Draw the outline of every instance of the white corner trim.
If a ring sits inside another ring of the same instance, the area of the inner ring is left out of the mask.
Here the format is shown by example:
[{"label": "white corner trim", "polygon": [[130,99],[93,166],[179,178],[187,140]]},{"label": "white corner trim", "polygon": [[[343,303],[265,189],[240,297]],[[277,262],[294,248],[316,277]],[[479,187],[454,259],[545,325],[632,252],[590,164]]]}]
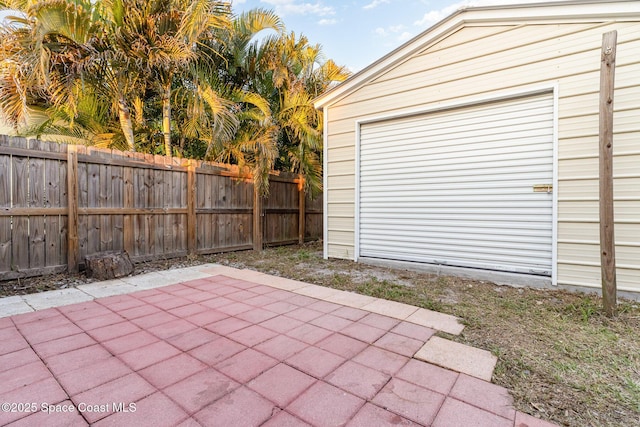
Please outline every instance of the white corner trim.
[{"label": "white corner trim", "polygon": [[552,168],[553,180],[552,203],[552,271],[551,282],[552,286],[558,286],[558,196],[559,190],[558,186],[559,178],[558,180],[559,132],[559,85],[556,81],[553,86],[553,163]]},{"label": "white corner trim", "polygon": [[356,120],[355,127],[355,190],[354,223],[354,261],[357,262],[360,255],[360,150],[361,146],[360,142],[361,130],[361,123]]},{"label": "white corner trim", "polygon": [[328,186],[328,133],[327,129],[328,125],[328,108],[326,105],[323,109],[323,258],[328,260]]}]

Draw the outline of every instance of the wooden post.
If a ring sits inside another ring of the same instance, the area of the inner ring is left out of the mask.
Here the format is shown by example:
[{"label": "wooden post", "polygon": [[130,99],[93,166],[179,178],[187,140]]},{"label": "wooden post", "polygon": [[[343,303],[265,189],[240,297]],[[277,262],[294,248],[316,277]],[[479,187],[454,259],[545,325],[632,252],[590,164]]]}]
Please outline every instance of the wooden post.
[{"label": "wooden post", "polygon": [[187,246],[189,255],[195,255],[197,251],[197,236],[196,223],[197,219],[196,212],[196,167],[194,163],[190,161],[187,172],[188,173],[187,180]]},{"label": "wooden post", "polygon": [[263,211],[262,213],[263,198],[258,189],[254,183],[253,211],[253,249],[258,251],[262,251],[263,247]]},{"label": "wooden post", "polygon": [[601,277],[604,311],[608,317],[615,316],[617,309],[617,296],[615,250],[614,224],[613,187],[613,112],[615,61],[616,54],[617,32],[613,31],[603,34],[600,81],[599,122],[599,198],[600,232]]},{"label": "wooden post", "polygon": [[305,237],[305,223],[306,219],[305,204],[306,200],[305,187],[305,182],[304,177],[300,174],[298,184],[299,208],[299,231],[298,229],[299,236],[298,243],[303,245]]},{"label": "wooden post", "polygon": [[67,145],[67,192],[68,212],[67,255],[68,273],[77,273],[79,270],[79,252],[78,229],[78,162],[77,147],[74,145]]}]

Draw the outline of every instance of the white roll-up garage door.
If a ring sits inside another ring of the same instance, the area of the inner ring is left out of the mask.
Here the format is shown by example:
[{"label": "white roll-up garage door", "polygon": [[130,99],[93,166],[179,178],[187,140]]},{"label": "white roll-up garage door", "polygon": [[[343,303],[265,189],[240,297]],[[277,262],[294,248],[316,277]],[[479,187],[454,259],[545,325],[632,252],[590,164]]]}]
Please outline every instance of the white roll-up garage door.
[{"label": "white roll-up garage door", "polygon": [[539,95],[389,120],[360,124],[359,251],[361,257],[366,257],[439,264],[543,275],[552,275],[552,192],[540,191],[542,185],[553,184],[553,99],[552,94]]}]

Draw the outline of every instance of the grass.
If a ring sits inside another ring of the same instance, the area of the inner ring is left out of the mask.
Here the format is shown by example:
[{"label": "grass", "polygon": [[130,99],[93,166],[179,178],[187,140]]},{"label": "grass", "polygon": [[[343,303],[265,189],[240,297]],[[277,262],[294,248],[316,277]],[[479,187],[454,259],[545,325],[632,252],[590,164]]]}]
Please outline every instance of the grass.
[{"label": "grass", "polygon": [[466,326],[460,337],[439,333],[443,337],[488,350],[499,358],[492,381],[511,390],[516,409],[565,426],[628,426],[640,424],[640,303],[623,300],[619,306],[619,317],[610,320],[602,313],[600,297],[554,290],[514,288],[472,280],[370,266],[343,260],[323,260],[320,244],[269,249],[261,253],[248,252],[216,255],[211,261],[238,267],[252,269],[334,288],[401,302],[458,316]]}]

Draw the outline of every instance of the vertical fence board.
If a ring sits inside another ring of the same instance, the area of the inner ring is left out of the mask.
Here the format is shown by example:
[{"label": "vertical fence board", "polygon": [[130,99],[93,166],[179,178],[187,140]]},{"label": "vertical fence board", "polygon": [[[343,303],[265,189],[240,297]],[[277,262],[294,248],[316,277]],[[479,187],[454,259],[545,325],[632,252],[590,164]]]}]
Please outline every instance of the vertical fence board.
[{"label": "vertical fence board", "polygon": [[[102,191],[100,175],[100,165],[93,163],[87,163],[87,191],[88,195],[87,200],[88,204],[87,207],[92,208],[100,207],[100,192]],[[91,254],[100,252],[101,248],[100,215],[87,215],[87,244],[85,256]],[[98,157],[94,149],[89,148],[89,155]]]},{"label": "vertical fence board", "polygon": [[[68,209],[68,195],[69,191],[68,174],[69,167],[68,162],[68,152],[69,146],[60,144],[58,144],[58,151],[67,155],[59,164],[59,182],[60,194],[59,207]],[[68,223],[69,219],[67,214],[60,215],[60,222],[59,226],[60,234],[60,265],[68,265],[68,227]]]},{"label": "vertical fence board", "polygon": [[[220,238],[220,214],[215,213],[210,216],[210,222],[211,230],[209,238],[210,244],[209,249],[217,248],[221,247]],[[214,175],[210,177],[211,181],[211,208],[220,208],[220,202],[217,197],[214,197],[214,194],[216,194],[219,188],[221,180],[225,178],[218,175]]]},{"label": "vertical fence board", "polygon": [[[232,212],[228,217],[229,223],[229,246],[233,247],[238,245],[240,241],[239,236],[239,218],[237,214]],[[230,190],[228,199],[227,203],[230,208],[233,209],[238,207],[238,188],[237,181],[230,177],[228,179]]]},{"label": "vertical fence board", "polygon": [[197,230],[196,199],[196,167],[195,163],[189,164],[187,178],[187,221],[187,245],[189,254],[195,254],[197,251],[197,245],[196,236]]},{"label": "vertical fence board", "polygon": [[[186,219],[186,215],[176,214],[172,217],[171,229],[173,237],[173,248],[176,253],[186,250],[186,243],[183,236],[183,228],[181,225]],[[172,207],[177,207],[184,206],[182,204],[181,197],[187,192],[182,187],[182,177],[183,173],[175,171],[171,173],[172,185]]]},{"label": "vertical fence board", "polygon": [[[12,245],[12,256],[14,268],[20,270],[29,268],[29,248],[28,244],[29,234],[29,219],[27,215],[13,216]],[[12,156],[12,180],[13,184],[12,193],[13,207],[23,208],[28,207],[28,158],[21,156]],[[22,138],[12,138],[11,145],[17,148],[27,148],[26,140]]]},{"label": "vertical fence board", "polygon": [[[155,250],[152,254],[156,255],[162,255],[164,252],[164,214],[157,214],[153,216],[154,240],[154,246]],[[156,208],[160,209],[165,208],[163,180],[165,172],[162,170],[152,170],[153,176],[154,204]],[[164,163],[164,157],[160,157],[155,159],[157,165],[160,162]]]},{"label": "vertical fence board", "polygon": [[323,234],[323,216],[322,212],[323,206],[323,196],[321,195],[312,200],[308,194],[305,203],[305,240],[320,239]]},{"label": "vertical fence board", "polygon": [[253,249],[261,251],[263,248],[263,238],[264,234],[263,225],[263,219],[262,215],[263,209],[263,198],[257,189],[255,185],[253,187],[253,234]]},{"label": "vertical fence board", "polygon": [[[172,224],[174,220],[174,214],[170,214],[166,213],[162,218],[163,242],[163,254],[174,254],[174,237],[172,237]],[[173,179],[173,173],[171,170],[167,169],[163,176],[163,181],[159,184],[164,195],[164,208],[174,208],[174,203],[172,187]],[[165,161],[165,165],[170,165],[172,160],[168,157]]]},{"label": "vertical fence board", "polygon": [[[112,165],[111,170],[110,185],[111,189],[110,206],[114,208],[124,208],[124,176],[123,167],[118,165]],[[110,217],[112,217],[112,229],[113,239],[112,244],[113,250],[124,250],[124,215],[120,214],[115,214]],[[113,153],[113,158],[119,158],[116,153]]]},{"label": "vertical fence board", "polygon": [[[48,214],[45,219],[45,239],[46,243],[45,254],[46,266],[58,266],[63,265],[61,254],[61,215],[55,214]],[[56,159],[45,159],[45,207],[57,208],[61,206],[61,190],[62,182],[60,177],[61,173],[61,161]],[[61,148],[60,144],[52,143],[47,143],[42,150],[59,153]]]},{"label": "vertical fence board", "polygon": [[[139,256],[147,254],[143,247],[146,245],[144,215],[138,214],[134,216],[135,246],[134,255]],[[134,178],[134,208],[145,208],[144,204],[146,189],[144,185],[144,170],[137,168],[133,168]]]},{"label": "vertical fence board", "polygon": [[127,166],[123,168],[123,204],[124,208],[127,212],[123,217],[123,226],[124,250],[133,257],[135,251],[135,223],[134,216],[127,211],[134,207],[134,183],[135,179],[132,167]]},{"label": "vertical fence board", "polygon": [[[147,244],[145,245],[143,250],[145,255],[150,255],[155,253],[155,230],[154,215],[146,214],[144,215],[145,233],[145,239]],[[145,208],[151,208],[155,207],[155,195],[153,189],[154,172],[153,169],[143,169],[144,173],[144,183],[146,191],[146,196],[143,201]],[[145,161],[148,163],[153,163],[154,156],[150,154],[145,156]]]},{"label": "vertical fence board", "polygon": [[[199,251],[206,248],[207,230],[206,231],[207,214],[200,213],[196,213],[196,231],[197,229],[196,238],[196,249]],[[196,188],[195,193],[196,197],[195,202],[195,210],[206,208],[206,186],[205,184],[207,176],[206,174],[196,174]]]},{"label": "vertical fence board", "polygon": [[[88,164],[85,162],[80,162],[78,159],[77,172],[77,186],[78,190],[77,201],[77,210],[89,208],[89,186],[88,184],[89,178]],[[78,247],[79,251],[78,256],[78,260],[82,260],[88,253],[88,242],[89,226],[88,215],[78,213],[77,231]],[[81,146],[77,146],[77,152],[78,156],[82,155],[87,153],[86,147]]]},{"label": "vertical fence board", "polygon": [[[46,247],[45,238],[45,220],[44,215],[29,215],[29,268],[41,268],[45,266],[45,251]],[[35,157],[29,157],[29,194],[28,207],[39,208],[44,207],[44,182],[45,168],[44,159]],[[35,153],[42,150],[42,142],[35,140],[29,140],[28,144],[29,149]]]},{"label": "vertical fence board", "polygon": [[[0,219],[0,271],[12,271],[12,259],[11,216],[2,216]],[[8,154],[0,154],[0,208],[11,208],[12,170],[12,157]],[[0,144],[4,144],[8,145],[8,138],[5,136],[0,136]]]},{"label": "vertical fence board", "polygon": [[80,181],[79,174],[79,168],[77,152],[79,147],[75,146],[67,146],[67,204],[68,208],[67,223],[67,253],[68,271],[72,273],[78,271],[79,265],[80,246],[79,237],[79,217],[78,213],[79,199],[79,185]]},{"label": "vertical fence board", "polygon": [[[223,230],[224,218],[224,214],[216,214],[212,219],[212,227],[215,231],[212,237],[212,246],[217,248],[224,247],[224,236]],[[213,207],[218,208],[223,208],[225,206],[223,199],[224,189],[226,177],[222,176],[215,176],[214,185],[213,189],[215,196],[213,199]]]},{"label": "vertical fence board", "polygon": [[[106,208],[110,208],[114,207],[113,203],[112,182],[112,168],[110,164],[100,165],[100,193],[98,198],[100,207]],[[114,249],[113,242],[113,215],[109,214],[100,215],[100,245],[101,251],[109,251]],[[107,161],[111,159],[111,150],[100,153]]]}]

